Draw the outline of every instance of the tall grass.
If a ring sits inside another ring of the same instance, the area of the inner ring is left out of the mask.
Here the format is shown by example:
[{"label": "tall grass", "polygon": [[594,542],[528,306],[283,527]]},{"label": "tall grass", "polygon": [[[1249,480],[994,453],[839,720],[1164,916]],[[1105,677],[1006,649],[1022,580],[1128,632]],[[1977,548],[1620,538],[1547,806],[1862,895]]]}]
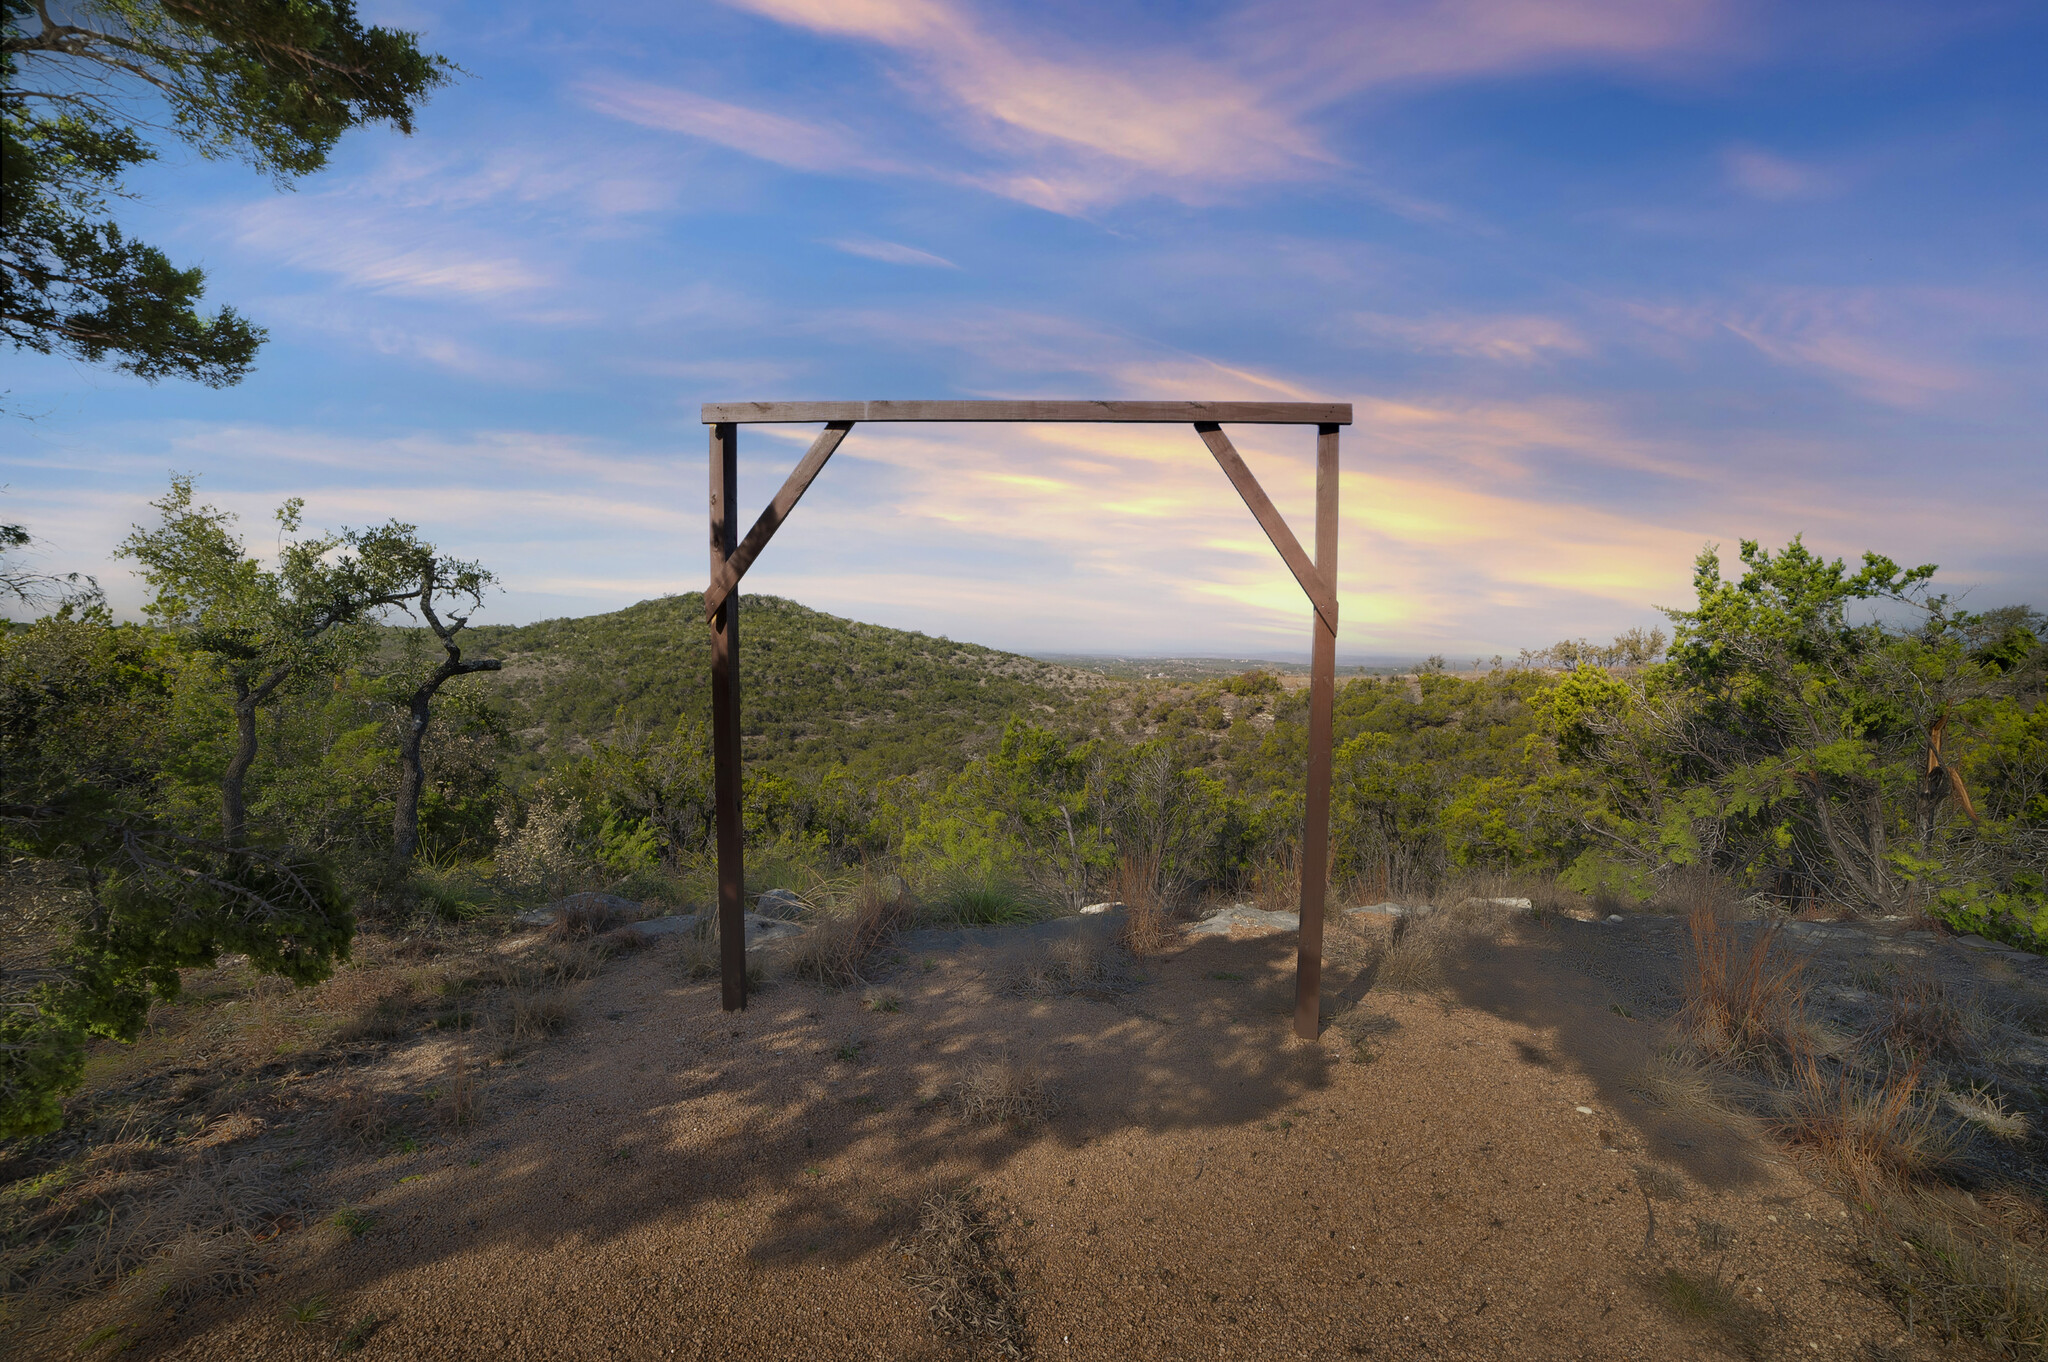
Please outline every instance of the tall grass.
[{"label": "tall grass", "polygon": [[1155,955],[1165,947],[1173,910],[1163,880],[1161,859],[1156,852],[1128,852],[1119,859],[1110,881],[1111,895],[1125,905],[1118,942],[1134,956]]},{"label": "tall grass", "polygon": [[896,887],[866,876],[847,899],[825,903],[815,924],[793,943],[786,958],[789,971],[796,978],[835,987],[866,986],[869,958],[909,916],[908,903],[900,896],[887,892]]},{"label": "tall grass", "polygon": [[1760,924],[1745,946],[1733,915],[1722,901],[1698,902],[1687,917],[1691,949],[1684,1003],[1677,1020],[1681,1033],[1704,1055],[1738,1064],[1757,1064],[1776,1072],[1804,1044],[1804,961],[1785,950],[1777,922]]},{"label": "tall grass", "polygon": [[1919,1066],[1877,1078],[1860,1075],[1843,1066],[1826,1066],[1807,1048],[1794,1056],[1791,1113],[1778,1124],[1785,1142],[1816,1154],[1828,1170],[1843,1179],[1866,1200],[1878,1189],[1922,1179],[1951,1161],[1955,1152],[1953,1142],[1938,1120],[1936,1110],[1923,1091]]}]

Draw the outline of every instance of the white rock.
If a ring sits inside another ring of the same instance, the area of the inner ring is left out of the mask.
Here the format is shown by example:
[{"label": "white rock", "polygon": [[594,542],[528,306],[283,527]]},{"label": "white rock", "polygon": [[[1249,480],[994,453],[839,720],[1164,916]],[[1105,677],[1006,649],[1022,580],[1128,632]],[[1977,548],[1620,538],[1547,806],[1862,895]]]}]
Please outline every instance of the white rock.
[{"label": "white rock", "polygon": [[778,888],[765,891],[757,897],[755,911],[762,916],[788,921],[795,921],[808,912],[808,906],[804,900],[792,891]]},{"label": "white rock", "polygon": [[1609,922],[1622,922],[1625,920],[1622,914],[1611,914],[1605,919]]},{"label": "white rock", "polygon": [[1189,929],[1189,935],[1229,935],[1236,929],[1276,932],[1299,930],[1299,914],[1291,912],[1266,912],[1247,904],[1239,904],[1217,912],[1201,923]]},{"label": "white rock", "polygon": [[1113,911],[1121,911],[1125,909],[1124,903],[1115,901],[1109,901],[1084,906],[1079,910],[1082,915],[1095,915],[1107,913]]},{"label": "white rock", "polygon": [[1463,901],[1461,907],[1483,906],[1495,906],[1528,911],[1534,907],[1532,901],[1525,897],[1495,897],[1493,898],[1469,898]]},{"label": "white rock", "polygon": [[1363,913],[1394,916],[1402,916],[1419,912],[1418,908],[1389,901],[1376,904],[1360,906],[1342,910],[1346,914]]}]

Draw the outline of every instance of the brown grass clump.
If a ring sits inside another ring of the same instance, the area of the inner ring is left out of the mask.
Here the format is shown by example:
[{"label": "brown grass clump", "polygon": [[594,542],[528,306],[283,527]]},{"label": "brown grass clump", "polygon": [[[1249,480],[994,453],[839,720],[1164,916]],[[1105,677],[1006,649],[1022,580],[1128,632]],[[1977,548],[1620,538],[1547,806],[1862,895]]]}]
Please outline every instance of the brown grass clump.
[{"label": "brown grass clump", "polygon": [[1042,1072],[1007,1053],[973,1062],[954,1090],[954,1107],[969,1121],[987,1124],[1008,1123],[1020,1126],[1041,1122],[1055,1113],[1056,1106]]},{"label": "brown grass clump", "polygon": [[1128,960],[1121,948],[1100,934],[1086,932],[1049,940],[1023,962],[1007,986],[1009,992],[1026,996],[1050,996],[1073,994],[1102,997],[1116,993],[1129,984]]},{"label": "brown grass clump", "polygon": [[542,1042],[566,1030],[573,1012],[573,1003],[567,991],[559,986],[545,986],[537,988],[518,988],[511,991],[509,997],[509,1037],[515,1045]]},{"label": "brown grass clump", "polygon": [[869,958],[906,917],[909,909],[903,898],[890,895],[878,881],[865,879],[848,903],[838,911],[822,914],[818,923],[793,943],[785,959],[793,977],[834,987],[866,986],[869,981],[864,974]]},{"label": "brown grass clump", "polygon": [[385,1094],[351,1083],[338,1091],[326,1115],[327,1124],[334,1130],[365,1149],[380,1145],[390,1134],[394,1125],[391,1102]]},{"label": "brown grass clump", "polygon": [[440,1100],[440,1116],[449,1128],[460,1130],[474,1126],[483,1116],[485,1090],[469,1059],[467,1046],[459,1041],[454,1049],[452,1072],[449,1088]]},{"label": "brown grass clump", "polygon": [[1856,1074],[1843,1065],[1825,1072],[1810,1050],[1802,1050],[1795,1060],[1790,1114],[1780,1122],[1781,1137],[1788,1143],[1815,1153],[1826,1166],[1867,1196],[1873,1189],[1923,1178],[1953,1159],[1953,1142],[1939,1123],[1932,1104],[1922,1099],[1919,1068],[1873,1080]]},{"label": "brown grass clump", "polygon": [[1976,1036],[1985,1021],[1975,1002],[1946,983],[1931,969],[1923,964],[1895,973],[1886,982],[1879,1016],[1870,1036],[1890,1053],[1912,1059],[1967,1057],[1975,1047]]},{"label": "brown grass clump", "polygon": [[1375,985],[1399,991],[1422,991],[1435,987],[1442,982],[1440,951],[1442,933],[1437,912],[1419,916],[1403,916],[1394,920],[1388,945],[1381,956],[1374,978]]},{"label": "brown grass clump", "polygon": [[917,1232],[898,1248],[909,1260],[908,1282],[925,1303],[929,1318],[942,1335],[980,1340],[1005,1357],[1025,1357],[1028,1345],[1015,1275],[1004,1261],[998,1232],[973,1188],[933,1194],[922,1206]]},{"label": "brown grass clump", "polygon": [[1706,1056],[1739,1064],[1756,1063],[1772,1068],[1804,1044],[1802,961],[1783,951],[1777,923],[1763,924],[1744,947],[1731,913],[1718,903],[1702,902],[1687,917],[1692,949],[1685,980],[1685,1001],[1678,1018],[1679,1031]]},{"label": "brown grass clump", "polygon": [[1119,931],[1119,944],[1132,955],[1140,957],[1155,955],[1164,948],[1172,916],[1171,908],[1162,892],[1160,863],[1156,853],[1126,853],[1120,860],[1109,884],[1110,896],[1126,905]]},{"label": "brown grass clump", "polygon": [[593,936],[608,932],[629,922],[630,918],[616,908],[585,895],[579,895],[555,910],[553,921],[546,930],[545,939],[551,942],[563,943],[583,941]]},{"label": "brown grass clump", "polygon": [[1973,1336],[2007,1357],[2048,1358],[2048,1262],[1966,1194],[1953,1191],[1925,1191],[1881,1198],[1861,1219],[1866,1263],[1875,1279],[1903,1315],[1910,1333],[1926,1328],[1950,1344]]}]

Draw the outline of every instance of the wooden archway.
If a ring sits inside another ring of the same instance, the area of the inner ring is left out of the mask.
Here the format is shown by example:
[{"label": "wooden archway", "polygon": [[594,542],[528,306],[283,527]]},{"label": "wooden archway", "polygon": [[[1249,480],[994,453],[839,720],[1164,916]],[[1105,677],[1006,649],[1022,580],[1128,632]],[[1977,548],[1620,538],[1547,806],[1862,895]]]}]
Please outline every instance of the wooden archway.
[{"label": "wooden archway", "polygon": [[[710,427],[710,580],[704,606],[712,635],[712,687],[722,999],[726,1011],[746,1006],[739,660],[739,582],[854,425],[863,422],[1019,422],[1192,424],[1273,543],[1311,603],[1314,620],[1294,1033],[1307,1040],[1318,1036],[1322,931],[1327,869],[1337,597],[1339,428],[1352,422],[1351,404],[1232,402],[1075,401],[716,402],[702,407],[702,421]],[[1314,425],[1318,430],[1315,557],[1311,560],[1222,430],[1224,424]],[[795,424],[824,422],[823,430],[743,539],[737,533],[737,431],[741,424]]]}]

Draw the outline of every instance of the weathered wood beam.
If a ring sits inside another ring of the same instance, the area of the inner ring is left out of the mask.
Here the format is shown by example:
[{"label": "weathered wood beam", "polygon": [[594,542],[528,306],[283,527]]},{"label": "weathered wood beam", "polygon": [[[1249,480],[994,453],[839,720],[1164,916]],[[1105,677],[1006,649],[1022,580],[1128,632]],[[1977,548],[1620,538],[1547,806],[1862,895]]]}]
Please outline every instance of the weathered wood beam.
[{"label": "weathered wood beam", "polygon": [[[712,655],[711,684],[718,894],[717,907],[723,1008],[729,1012],[746,1007],[744,896],[744,838],[741,805],[742,791],[739,660],[739,596],[730,592],[711,623]],[[727,561],[735,547],[737,523],[737,426],[727,423],[713,426],[710,437],[710,557],[714,575]]]},{"label": "weathered wood beam", "polygon": [[[1338,616],[1337,601],[1333,585],[1319,572],[1229,440],[1215,422],[1197,422],[1194,426],[1307,594],[1317,614],[1335,635]],[[1321,496],[1319,475],[1319,511]]]},{"label": "weathered wood beam", "polygon": [[1345,403],[1113,401],[1033,400],[980,400],[976,401],[900,401],[708,403],[702,406],[703,423],[918,422],[1063,422],[1295,424],[1351,424],[1352,406]]},{"label": "weathered wood beam", "polygon": [[728,594],[732,592],[851,428],[851,421],[833,421],[817,436],[807,452],[731,555],[714,563],[711,581],[705,593],[706,621],[713,620]]},{"label": "weathered wood beam", "polygon": [[[1301,1039],[1314,1040],[1320,1031],[1320,981],[1328,860],[1328,838],[1332,777],[1335,627],[1319,613],[1314,619],[1298,948],[1295,1032]],[[1322,579],[1333,584],[1337,580],[1339,458],[1339,434],[1336,425],[1319,426],[1317,445],[1316,567]]]}]

